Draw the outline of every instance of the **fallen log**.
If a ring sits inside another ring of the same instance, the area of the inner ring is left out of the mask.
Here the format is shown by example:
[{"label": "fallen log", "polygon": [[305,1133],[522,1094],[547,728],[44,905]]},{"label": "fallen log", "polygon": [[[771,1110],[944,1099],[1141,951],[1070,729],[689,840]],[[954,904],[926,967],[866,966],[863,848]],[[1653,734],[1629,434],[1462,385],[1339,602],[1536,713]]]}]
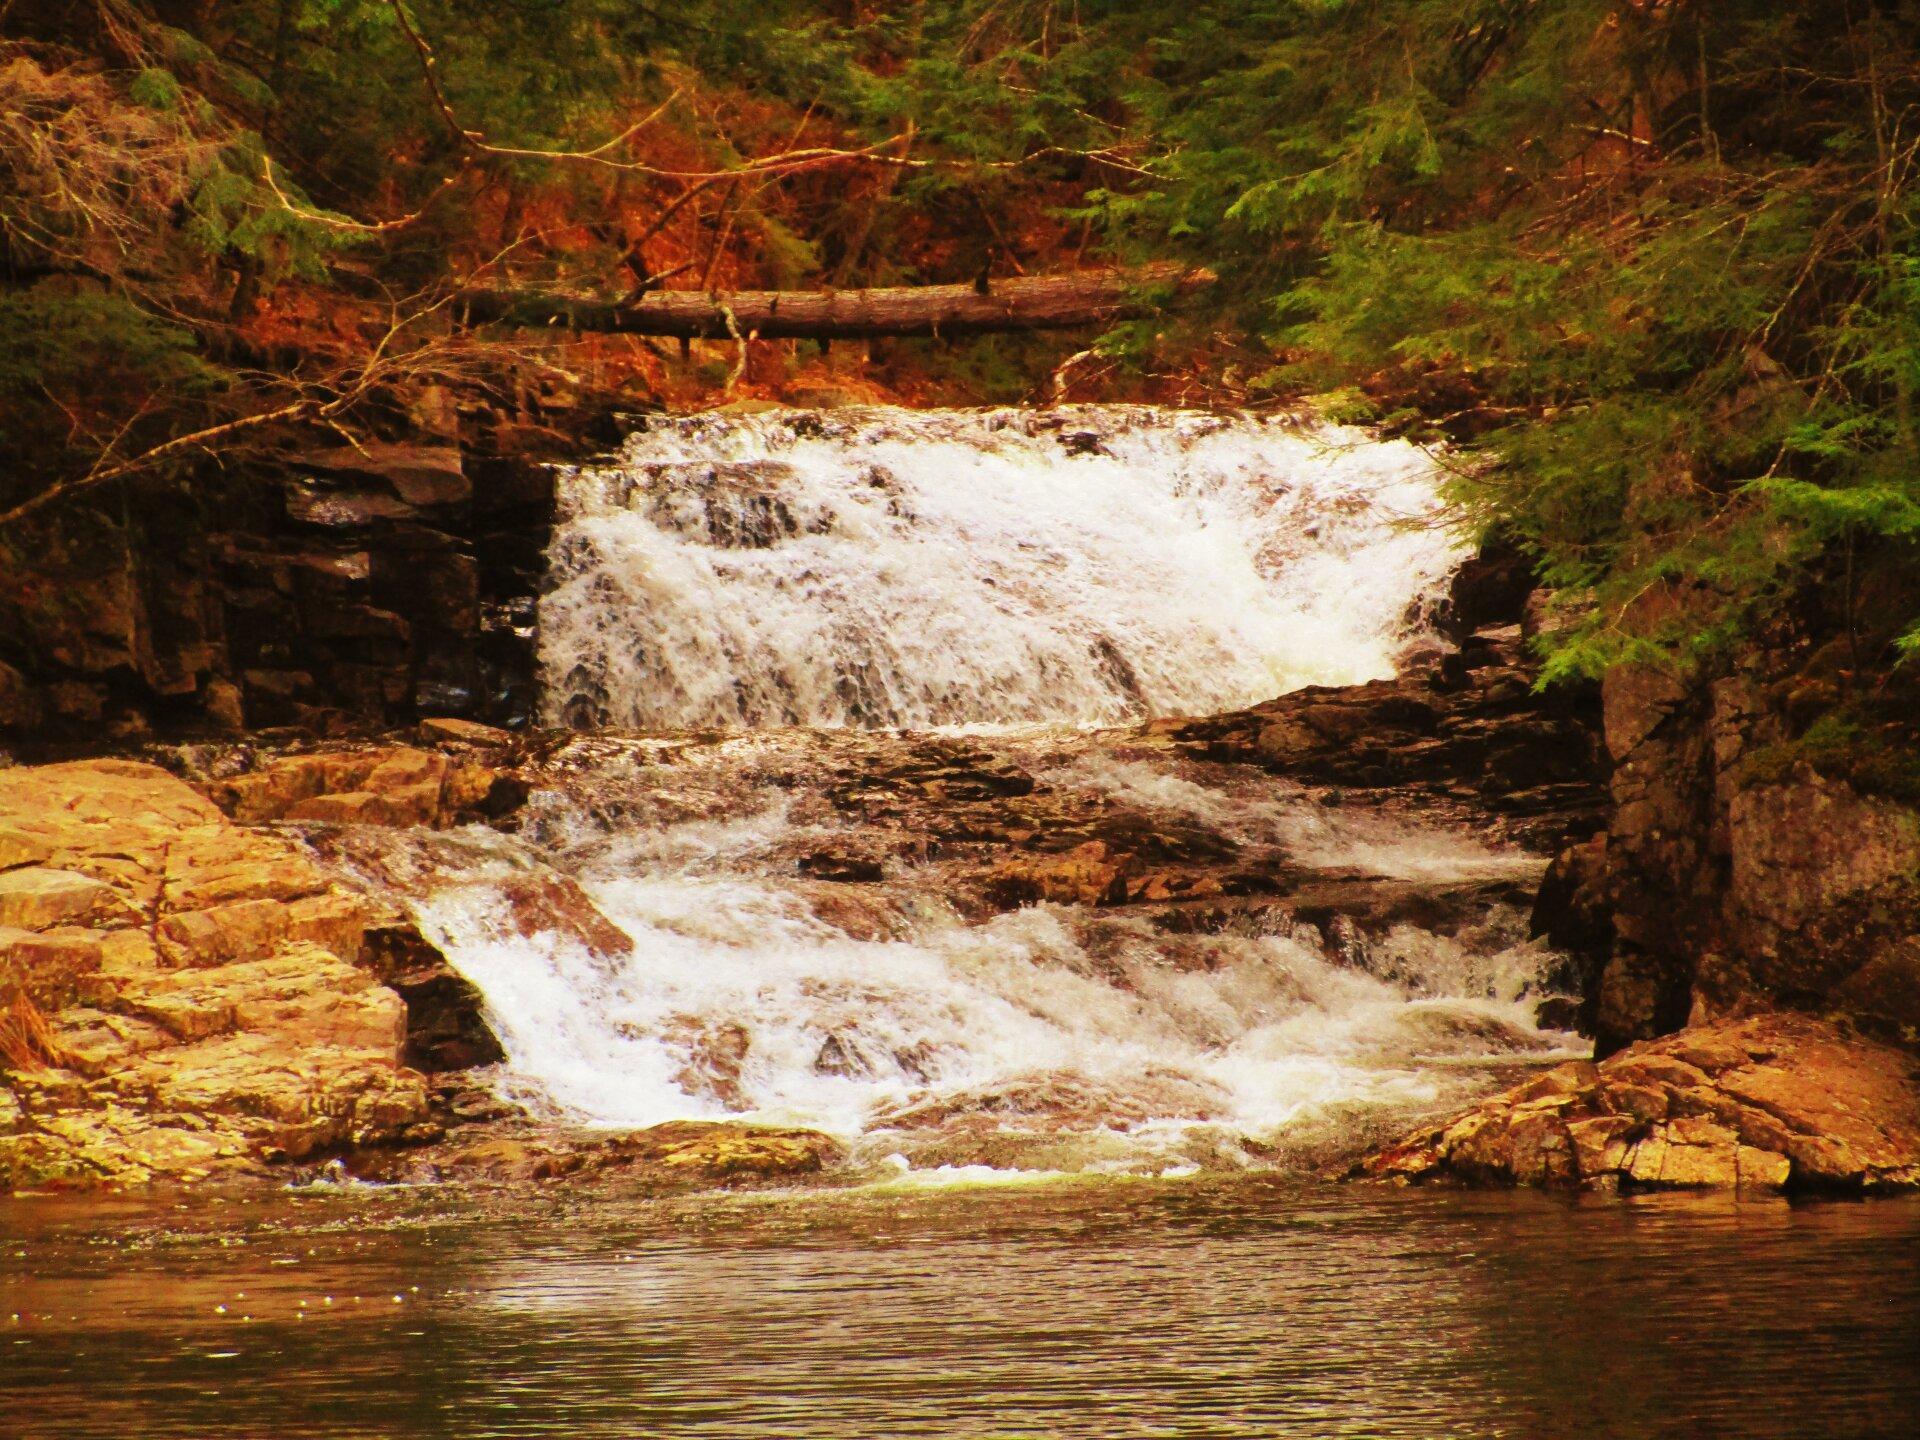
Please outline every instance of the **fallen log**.
[{"label": "fallen log", "polygon": [[813,291],[653,291],[629,301],[609,301],[541,292],[483,289],[463,291],[460,299],[468,322],[695,339],[762,338],[858,339],[894,336],[955,336],[1000,332],[1079,328],[1152,313],[1168,298],[1181,298],[1214,283],[1210,271],[1159,265],[1129,270],[1088,271],[998,280],[982,285],[935,285]]}]

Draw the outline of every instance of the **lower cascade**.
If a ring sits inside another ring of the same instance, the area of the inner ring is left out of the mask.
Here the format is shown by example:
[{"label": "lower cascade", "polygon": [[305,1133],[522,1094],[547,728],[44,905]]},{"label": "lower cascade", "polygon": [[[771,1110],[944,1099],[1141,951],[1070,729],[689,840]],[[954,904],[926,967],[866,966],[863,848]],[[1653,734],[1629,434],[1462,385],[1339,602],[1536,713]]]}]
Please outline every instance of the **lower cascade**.
[{"label": "lower cascade", "polygon": [[939,1174],[1007,1170],[1147,1172],[1288,1162],[1348,1149],[1578,1043],[1534,1022],[1556,958],[1526,936],[1526,905],[1544,861],[1493,838],[1227,760],[1180,740],[1178,716],[1234,710],[1304,686],[1383,679],[1429,647],[1429,615],[1459,552],[1436,520],[1435,468],[1416,448],[1335,429],[1127,407],[1030,412],[788,412],[650,422],[610,464],[567,473],[540,628],[551,718],[592,733],[551,746],[518,829],[365,839],[350,861],[408,896],[423,929],[482,993],[508,1055],[499,1084],[539,1114],[615,1128],[720,1116],[829,1130],[876,1164]]}]

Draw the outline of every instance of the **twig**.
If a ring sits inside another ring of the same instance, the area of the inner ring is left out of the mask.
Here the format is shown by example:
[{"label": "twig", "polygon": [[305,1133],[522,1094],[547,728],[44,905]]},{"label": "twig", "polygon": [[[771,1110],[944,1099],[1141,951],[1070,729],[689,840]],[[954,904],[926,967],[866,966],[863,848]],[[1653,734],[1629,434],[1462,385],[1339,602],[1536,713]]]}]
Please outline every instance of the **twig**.
[{"label": "twig", "polygon": [[553,150],[492,144],[482,132],[463,125],[439,81],[435,53],[406,10],[402,0],[387,0],[388,6],[416,53],[429,95],[444,124],[462,146],[477,153],[499,157],[589,164],[617,171],[694,181],[770,172],[788,173],[824,164],[861,159],[878,163],[903,163],[885,153],[907,138],[901,134],[862,148],[812,147],[757,158],[731,171],[683,171],[649,165],[640,161],[611,158],[611,153],[633,137],[666,107],[662,106],[607,141],[586,150]]},{"label": "twig", "polygon": [[267,186],[286,211],[301,220],[326,226],[339,231],[362,234],[382,234],[408,226],[418,221],[434,201],[460,178],[459,171],[444,177],[423,206],[410,214],[390,220],[377,222],[362,222],[343,216],[314,211],[295,204],[274,179],[274,163],[270,155],[263,154],[263,177]]}]

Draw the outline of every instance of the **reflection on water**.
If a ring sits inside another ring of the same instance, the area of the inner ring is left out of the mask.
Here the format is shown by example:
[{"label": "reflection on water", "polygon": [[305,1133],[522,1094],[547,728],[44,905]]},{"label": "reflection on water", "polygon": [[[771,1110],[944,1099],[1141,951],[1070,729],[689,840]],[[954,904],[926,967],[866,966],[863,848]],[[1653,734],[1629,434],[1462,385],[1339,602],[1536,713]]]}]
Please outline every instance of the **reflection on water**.
[{"label": "reflection on water", "polygon": [[351,1192],[177,1207],[49,1200],[0,1201],[0,1386],[11,1436],[50,1436],[1455,1436],[1911,1436],[1920,1397],[1920,1203],[1812,1206],[1670,1196],[1625,1202],[1292,1187],[1244,1178],[642,1201],[607,1194],[457,1200],[424,1192]]}]

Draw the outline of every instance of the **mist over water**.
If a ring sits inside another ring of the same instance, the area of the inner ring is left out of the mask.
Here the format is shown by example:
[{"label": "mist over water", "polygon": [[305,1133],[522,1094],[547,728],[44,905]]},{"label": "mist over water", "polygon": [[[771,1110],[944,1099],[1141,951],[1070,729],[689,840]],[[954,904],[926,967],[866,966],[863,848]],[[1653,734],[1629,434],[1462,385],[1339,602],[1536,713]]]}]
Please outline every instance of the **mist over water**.
[{"label": "mist over water", "polygon": [[[651,421],[610,464],[566,473],[540,627],[552,721],[663,732],[656,742],[589,741],[580,785],[535,797],[520,840],[478,839],[413,900],[424,929],[482,990],[509,1055],[501,1086],[542,1113],[612,1127],[733,1114],[857,1136],[869,1161],[973,1175],[979,1167],[1142,1172],[1243,1166],[1385,1125],[1485,1085],[1487,1064],[1550,1053],[1567,1042],[1531,1022],[1548,958],[1508,902],[1442,934],[1410,923],[1338,947],[1276,906],[1203,933],[1170,933],[1145,915],[1041,903],[982,918],[956,909],[936,865],[889,859],[883,884],[823,887],[795,857],[860,838],[835,790],[849,773],[889,764],[887,729],[986,726],[995,755],[1048,792],[1330,874],[1440,890],[1524,884],[1541,862],[1407,821],[1326,809],[1279,777],[1238,778],[1148,752],[1122,759],[1074,730],[1162,714],[1229,710],[1302,686],[1381,678],[1426,637],[1423,616],[1457,559],[1428,458],[1408,445],[1272,420],[1120,407],[1053,411],[777,413]],[[516,916],[516,885],[541,872],[566,877],[633,942],[630,954]]]},{"label": "mist over water", "polygon": [[628,727],[805,725],[925,727],[980,723],[1112,723],[1154,714],[1219,712],[1309,684],[1347,684],[1385,676],[1417,626],[1408,609],[1435,590],[1458,558],[1455,538],[1439,524],[1433,463],[1417,448],[1346,429],[1131,406],[946,413],[874,409],[655,420],[628,441],[615,463],[566,473],[541,631],[551,721]]}]

